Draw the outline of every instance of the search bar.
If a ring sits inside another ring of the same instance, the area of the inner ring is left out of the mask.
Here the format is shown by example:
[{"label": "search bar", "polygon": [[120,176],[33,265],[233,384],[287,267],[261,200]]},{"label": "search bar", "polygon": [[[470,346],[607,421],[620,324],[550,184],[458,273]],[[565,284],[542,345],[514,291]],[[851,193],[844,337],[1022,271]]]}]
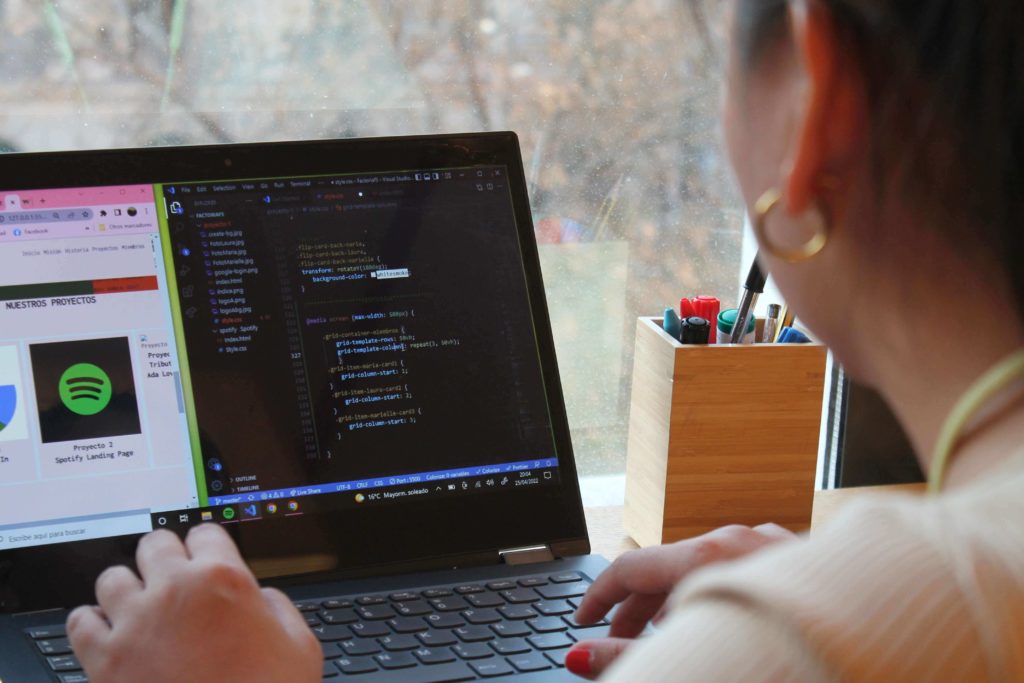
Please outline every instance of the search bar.
[{"label": "search bar", "polygon": [[94,214],[92,209],[86,208],[70,209],[4,212],[0,214],[0,224],[25,224],[81,221],[93,219]]}]

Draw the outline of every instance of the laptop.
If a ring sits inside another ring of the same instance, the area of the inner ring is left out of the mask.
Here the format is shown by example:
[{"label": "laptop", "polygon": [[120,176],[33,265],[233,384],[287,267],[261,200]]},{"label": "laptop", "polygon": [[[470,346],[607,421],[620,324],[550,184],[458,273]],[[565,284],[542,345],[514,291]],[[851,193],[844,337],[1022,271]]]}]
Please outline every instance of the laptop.
[{"label": "laptop", "polygon": [[11,155],[0,158],[0,563],[0,681],[87,682],[63,630],[68,608],[94,602],[93,583],[104,567],[132,563],[136,542],[146,532],[217,522],[230,532],[261,582],[286,591],[323,645],[325,681],[436,683],[504,677],[529,682],[572,680],[562,661],[572,643],[607,633],[607,623],[584,629],[571,618],[581,596],[607,563],[590,553],[517,137],[511,133]]}]

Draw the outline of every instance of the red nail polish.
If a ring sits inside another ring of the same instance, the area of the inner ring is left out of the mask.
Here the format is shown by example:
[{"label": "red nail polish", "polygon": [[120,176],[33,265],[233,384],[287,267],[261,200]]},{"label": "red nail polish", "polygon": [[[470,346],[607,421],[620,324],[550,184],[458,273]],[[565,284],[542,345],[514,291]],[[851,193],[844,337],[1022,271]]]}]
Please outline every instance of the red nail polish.
[{"label": "red nail polish", "polygon": [[565,659],[565,666],[571,672],[577,675],[586,676],[590,675],[592,671],[591,660],[591,652],[585,648],[575,648],[568,652]]}]

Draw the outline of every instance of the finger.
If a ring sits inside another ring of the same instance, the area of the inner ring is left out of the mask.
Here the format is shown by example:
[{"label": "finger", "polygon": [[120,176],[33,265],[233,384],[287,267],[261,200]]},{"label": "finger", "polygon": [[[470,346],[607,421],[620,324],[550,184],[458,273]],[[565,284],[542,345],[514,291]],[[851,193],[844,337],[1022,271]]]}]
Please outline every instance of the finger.
[{"label": "finger", "polygon": [[150,583],[173,572],[175,568],[184,564],[187,560],[187,554],[181,541],[175,534],[167,530],[163,529],[152,532],[140,539],[136,552],[136,561],[142,581]]},{"label": "finger", "polygon": [[91,660],[93,651],[102,645],[110,635],[111,627],[98,607],[85,605],[77,608],[70,613],[66,621],[66,629],[72,648],[81,661],[87,663]]},{"label": "finger", "polygon": [[142,582],[132,570],[125,566],[115,566],[105,570],[97,579],[95,586],[96,599],[103,612],[112,622],[116,620],[124,607],[139,595],[143,588]]},{"label": "finger", "polygon": [[649,594],[667,594],[681,576],[689,571],[692,560],[686,561],[694,553],[687,548],[688,540],[678,544],[628,552],[621,556],[604,572],[597,578],[588,590],[576,613],[576,620],[580,623],[592,623],[604,617],[610,609],[634,593]]},{"label": "finger", "polygon": [[590,679],[597,679],[634,641],[626,639],[610,638],[583,641],[570,649],[565,658],[565,666],[571,673]]},{"label": "finger", "polygon": [[195,560],[211,560],[248,568],[241,556],[237,546],[225,530],[218,524],[207,523],[191,528],[185,539],[185,546],[191,558]]},{"label": "finger", "polygon": [[772,523],[768,523],[754,527],[754,530],[773,541],[783,541],[796,539],[800,537],[793,532],[777,524]]},{"label": "finger", "polygon": [[292,601],[281,591],[271,588],[263,588],[261,591],[264,599],[276,617],[290,637],[295,646],[306,649],[306,655],[310,661],[321,661],[324,656],[320,643],[311,630],[305,619],[295,607]]},{"label": "finger", "polygon": [[264,599],[278,620],[289,632],[308,631],[309,627],[300,613],[289,598],[282,591],[272,588],[262,588],[261,591]]},{"label": "finger", "polygon": [[667,598],[667,594],[648,595],[636,594],[632,595],[623,602],[613,616],[611,629],[609,635],[615,638],[634,638],[642,633],[652,619],[662,608]]}]

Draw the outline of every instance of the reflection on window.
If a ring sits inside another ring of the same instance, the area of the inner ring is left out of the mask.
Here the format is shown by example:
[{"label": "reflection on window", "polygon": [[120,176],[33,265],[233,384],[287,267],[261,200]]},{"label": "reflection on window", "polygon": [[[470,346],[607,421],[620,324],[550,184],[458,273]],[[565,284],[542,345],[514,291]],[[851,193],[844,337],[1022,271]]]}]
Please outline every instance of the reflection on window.
[{"label": "reflection on window", "polygon": [[710,293],[732,300],[740,253],[742,210],[731,189],[718,134],[724,4],[713,0],[475,0],[279,0],[257,4],[249,0],[9,0],[0,5],[1,144],[5,151],[186,144],[511,129],[521,137],[568,408],[582,474],[621,473],[624,464],[635,317],[657,313],[683,295]]}]

